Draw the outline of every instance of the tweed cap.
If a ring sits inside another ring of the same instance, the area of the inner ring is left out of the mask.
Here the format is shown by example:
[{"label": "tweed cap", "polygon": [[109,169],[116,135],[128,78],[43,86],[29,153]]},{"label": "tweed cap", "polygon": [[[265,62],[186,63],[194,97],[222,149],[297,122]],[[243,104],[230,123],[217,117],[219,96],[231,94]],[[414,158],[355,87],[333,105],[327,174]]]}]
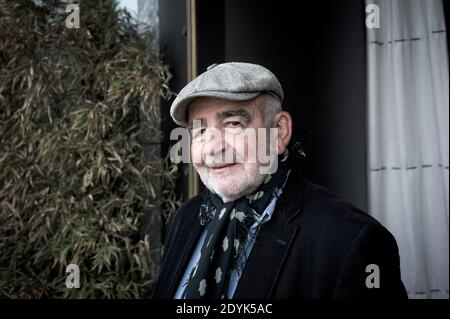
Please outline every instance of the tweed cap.
[{"label": "tweed cap", "polygon": [[172,119],[179,125],[186,126],[187,122],[187,108],[197,97],[213,97],[235,101],[243,101],[251,99],[263,93],[268,93],[279,99],[282,103],[284,95],[281,85],[275,75],[263,66],[249,63],[229,62],[230,63],[216,64],[212,65],[203,73],[189,83],[181,90],[176,98],[171,105],[170,112]]}]

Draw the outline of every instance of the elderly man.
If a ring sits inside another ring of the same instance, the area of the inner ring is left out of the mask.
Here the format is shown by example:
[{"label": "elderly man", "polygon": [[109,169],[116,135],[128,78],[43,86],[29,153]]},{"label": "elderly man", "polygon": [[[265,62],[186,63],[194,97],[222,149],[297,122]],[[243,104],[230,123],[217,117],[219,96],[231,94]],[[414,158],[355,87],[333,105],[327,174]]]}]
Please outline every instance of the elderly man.
[{"label": "elderly man", "polygon": [[166,238],[160,274],[153,290],[153,298],[208,299],[254,298],[406,298],[406,293],[400,277],[398,249],[394,238],[379,222],[350,204],[339,199],[327,190],[306,180],[302,175],[296,163],[296,151],[291,148],[292,117],[282,109],[283,91],[275,75],[262,66],[246,63],[225,63],[214,65],[183,88],[171,106],[171,116],[176,123],[189,129],[191,138],[191,152],[193,164],[206,188],[204,193],[187,201],[172,217]]}]

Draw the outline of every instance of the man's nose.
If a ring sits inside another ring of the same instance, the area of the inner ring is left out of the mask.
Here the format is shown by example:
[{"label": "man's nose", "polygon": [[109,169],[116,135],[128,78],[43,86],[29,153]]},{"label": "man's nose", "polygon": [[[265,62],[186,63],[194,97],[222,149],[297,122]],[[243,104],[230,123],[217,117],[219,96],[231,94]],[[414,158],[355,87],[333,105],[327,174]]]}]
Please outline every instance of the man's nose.
[{"label": "man's nose", "polygon": [[222,132],[218,129],[214,128],[208,128],[205,132],[205,138],[204,151],[205,155],[214,155],[224,150],[225,146],[224,140]]}]

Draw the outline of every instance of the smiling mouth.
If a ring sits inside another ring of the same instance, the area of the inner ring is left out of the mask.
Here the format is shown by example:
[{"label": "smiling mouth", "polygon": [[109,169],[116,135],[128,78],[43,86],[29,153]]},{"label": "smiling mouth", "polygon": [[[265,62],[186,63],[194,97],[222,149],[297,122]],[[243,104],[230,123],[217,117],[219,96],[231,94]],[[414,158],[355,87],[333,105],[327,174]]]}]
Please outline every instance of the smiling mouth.
[{"label": "smiling mouth", "polygon": [[211,166],[209,166],[209,168],[214,170],[218,170],[222,169],[227,168],[236,164],[237,163],[227,163],[225,164],[218,164]]}]

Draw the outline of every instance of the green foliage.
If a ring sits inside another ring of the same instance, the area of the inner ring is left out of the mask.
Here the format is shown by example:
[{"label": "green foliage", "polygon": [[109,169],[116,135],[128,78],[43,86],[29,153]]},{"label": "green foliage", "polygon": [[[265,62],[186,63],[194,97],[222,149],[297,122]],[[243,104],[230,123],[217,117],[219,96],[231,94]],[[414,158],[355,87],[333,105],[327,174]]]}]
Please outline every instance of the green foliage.
[{"label": "green foliage", "polygon": [[[39,297],[104,298],[135,298],[149,288],[155,278],[149,254],[151,242],[139,233],[139,222],[142,214],[150,208],[163,205],[151,181],[163,175],[163,180],[173,178],[177,168],[169,167],[161,173],[162,160],[144,161],[140,140],[143,133],[159,136],[158,100],[170,94],[167,84],[170,77],[167,67],[161,63],[158,56],[145,48],[129,15],[117,10],[114,1],[82,1],[80,7],[81,26],[78,30],[65,28],[65,3],[54,0],[37,7],[32,1],[0,1],[0,297],[27,298]],[[71,263],[79,264],[81,281],[79,290],[65,288],[66,266]],[[143,117],[151,124],[147,126],[152,132],[140,132],[140,123]],[[164,190],[165,194],[174,198],[169,185]],[[175,204],[165,204],[171,210]]]}]

